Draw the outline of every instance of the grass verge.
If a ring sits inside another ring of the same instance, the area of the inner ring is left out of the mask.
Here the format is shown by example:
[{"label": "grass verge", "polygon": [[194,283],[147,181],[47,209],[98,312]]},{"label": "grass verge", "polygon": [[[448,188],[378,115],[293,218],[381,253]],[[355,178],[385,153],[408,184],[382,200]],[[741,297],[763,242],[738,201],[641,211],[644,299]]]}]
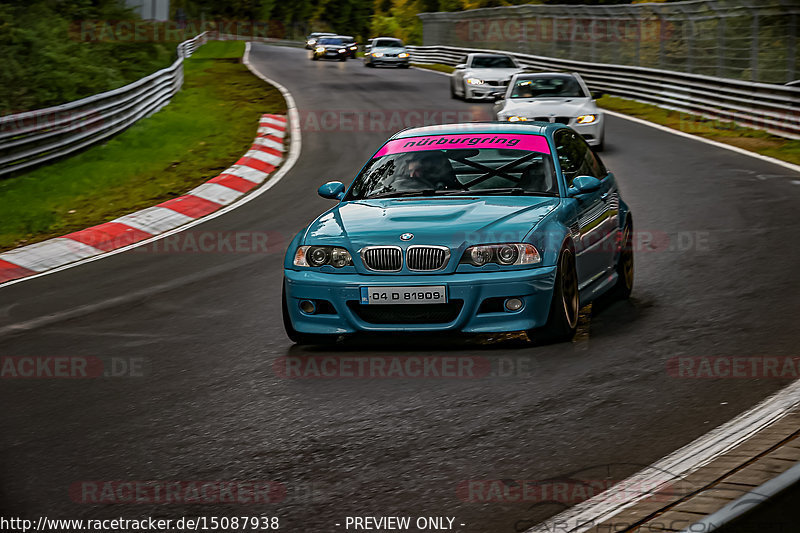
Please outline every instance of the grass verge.
[{"label": "grass verge", "polygon": [[251,74],[239,61],[244,49],[243,41],[209,42],[185,63],[185,85],[165,108],[103,144],[64,160],[0,182],[0,211],[3,221],[0,227],[0,250],[5,250],[86,228],[180,195],[213,177],[232,164],[249,148],[256,134],[259,116],[264,113],[286,113],[285,102],[278,91]]},{"label": "grass verge", "polygon": [[411,63],[412,66],[419,68],[431,70],[440,72],[449,73],[453,73],[454,67],[448,65],[440,64],[416,63]]}]

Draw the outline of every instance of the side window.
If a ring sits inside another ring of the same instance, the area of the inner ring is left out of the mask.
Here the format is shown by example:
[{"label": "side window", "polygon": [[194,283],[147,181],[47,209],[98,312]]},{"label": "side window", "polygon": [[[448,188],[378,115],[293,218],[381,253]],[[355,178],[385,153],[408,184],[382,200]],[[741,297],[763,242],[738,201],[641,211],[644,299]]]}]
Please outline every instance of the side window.
[{"label": "side window", "polygon": [[585,160],[585,172],[582,172],[582,175],[590,175],[602,180],[606,176],[607,171],[599,158],[584,139],[579,136],[578,137],[577,141],[584,146]]},{"label": "side window", "polygon": [[556,151],[568,188],[571,184],[575,177],[586,174],[587,166],[588,168],[586,152],[591,152],[586,144],[574,132],[567,130],[562,130],[556,133]]}]

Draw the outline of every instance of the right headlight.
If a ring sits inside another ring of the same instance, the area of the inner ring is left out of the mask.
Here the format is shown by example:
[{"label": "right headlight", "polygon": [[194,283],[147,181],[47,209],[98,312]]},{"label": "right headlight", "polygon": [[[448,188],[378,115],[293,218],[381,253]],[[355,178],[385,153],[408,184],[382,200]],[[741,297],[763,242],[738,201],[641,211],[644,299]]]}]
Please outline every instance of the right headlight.
[{"label": "right headlight", "polygon": [[465,251],[460,261],[461,264],[470,264],[474,266],[483,266],[489,263],[494,263],[505,266],[524,265],[536,264],[541,262],[541,257],[537,249],[532,244],[518,243],[509,243],[507,244],[481,245],[468,247]]},{"label": "right headlight", "polygon": [[526,117],[514,115],[510,115],[512,116],[508,116],[506,120],[510,122],[518,122],[525,121],[529,120]]},{"label": "right headlight", "polygon": [[316,48],[316,52],[320,53],[324,53],[326,50],[325,48],[320,46]]},{"label": "right headlight", "polygon": [[326,265],[330,265],[336,268],[340,268],[353,265],[352,257],[346,249],[340,247],[324,246],[300,246],[297,250],[293,262],[294,266],[307,267],[320,267]]},{"label": "right headlight", "polygon": [[598,119],[598,115],[594,114],[587,114],[576,117],[576,122],[579,124],[590,124],[596,122]]},{"label": "right headlight", "polygon": [[371,55],[374,57],[378,57],[378,58],[383,56],[384,54],[380,52],[373,52]]}]

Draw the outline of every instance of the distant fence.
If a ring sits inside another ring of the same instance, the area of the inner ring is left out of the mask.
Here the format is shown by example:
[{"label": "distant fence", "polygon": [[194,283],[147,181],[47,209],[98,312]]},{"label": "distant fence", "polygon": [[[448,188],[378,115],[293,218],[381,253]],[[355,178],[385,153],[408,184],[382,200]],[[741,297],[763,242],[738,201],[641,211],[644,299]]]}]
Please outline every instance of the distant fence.
[{"label": "distant fence", "polygon": [[166,105],[183,84],[183,60],[191,56],[196,49],[207,41],[208,36],[206,32],[177,46],[177,60],[170,66],[123,87],[57,106],[0,117],[0,177],[60,158],[103,141],[124,130],[139,120],[156,112]]},{"label": "distant fence", "polygon": [[[523,65],[541,70],[578,72],[592,89],[688,113],[700,115],[708,118],[763,130],[789,138],[800,138],[800,88],[752,82],[632,66],[583,62],[509,52]],[[492,50],[443,46],[410,46],[411,60],[417,63],[438,63],[452,65],[463,63],[467,54],[473,52],[497,52]]]},{"label": "distant fence", "polygon": [[597,6],[575,5],[524,5],[477,9],[458,12],[425,13],[418,15],[423,22],[423,45],[463,46],[504,50],[595,63],[610,63],[670,70],[712,76],[768,83],[785,83],[800,77],[800,50],[797,35],[800,0],[692,0],[680,2]]}]

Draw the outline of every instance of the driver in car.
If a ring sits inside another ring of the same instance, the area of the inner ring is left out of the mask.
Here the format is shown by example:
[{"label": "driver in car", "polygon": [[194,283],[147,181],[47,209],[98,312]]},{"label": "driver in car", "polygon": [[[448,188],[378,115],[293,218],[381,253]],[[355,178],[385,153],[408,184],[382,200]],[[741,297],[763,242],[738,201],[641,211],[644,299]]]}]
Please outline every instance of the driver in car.
[{"label": "driver in car", "polygon": [[412,153],[406,156],[405,170],[398,173],[391,185],[395,191],[438,190],[448,190],[452,189],[463,190],[464,186],[458,181],[449,159],[442,151]]}]

